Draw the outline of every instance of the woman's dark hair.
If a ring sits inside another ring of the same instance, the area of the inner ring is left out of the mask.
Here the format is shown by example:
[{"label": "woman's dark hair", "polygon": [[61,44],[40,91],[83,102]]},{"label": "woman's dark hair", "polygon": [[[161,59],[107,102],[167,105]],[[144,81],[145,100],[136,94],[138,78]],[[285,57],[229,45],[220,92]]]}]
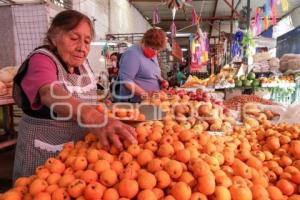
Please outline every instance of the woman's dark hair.
[{"label": "woman's dark hair", "polygon": [[119,53],[118,52],[114,52],[110,55],[110,59],[112,56],[116,56],[118,59]]},{"label": "woman's dark hair", "polygon": [[50,48],[54,48],[53,44],[52,39],[56,36],[61,32],[67,32],[72,30],[78,26],[80,22],[84,21],[88,23],[91,29],[91,32],[92,40],[95,34],[92,22],[89,18],[89,17],[77,11],[73,10],[65,10],[67,11],[63,11],[56,15],[52,21],[51,25],[47,32],[45,40],[45,44],[50,45]]}]

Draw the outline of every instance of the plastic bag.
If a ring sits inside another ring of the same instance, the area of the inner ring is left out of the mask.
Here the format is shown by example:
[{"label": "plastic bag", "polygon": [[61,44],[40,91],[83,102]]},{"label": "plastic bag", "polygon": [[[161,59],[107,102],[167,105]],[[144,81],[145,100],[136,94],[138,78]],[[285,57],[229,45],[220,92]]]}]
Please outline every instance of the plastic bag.
[{"label": "plastic bag", "polygon": [[274,112],[279,114],[279,119],[272,120],[271,122],[276,123],[284,123],[295,124],[299,124],[300,122],[300,103],[296,103],[298,104],[292,104],[287,107],[279,105],[259,105],[259,108],[265,110],[270,110]]}]

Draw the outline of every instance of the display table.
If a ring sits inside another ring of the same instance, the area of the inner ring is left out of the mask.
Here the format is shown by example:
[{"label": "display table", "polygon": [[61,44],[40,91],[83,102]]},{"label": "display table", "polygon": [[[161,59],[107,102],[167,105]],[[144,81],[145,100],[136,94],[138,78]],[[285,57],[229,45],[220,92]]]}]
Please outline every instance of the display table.
[{"label": "display table", "polygon": [[2,115],[2,120],[4,132],[3,135],[0,136],[1,140],[0,141],[0,149],[16,144],[16,132],[14,128],[13,114],[13,110],[14,100],[13,101],[12,97],[0,97],[0,106],[1,106],[3,110]]}]

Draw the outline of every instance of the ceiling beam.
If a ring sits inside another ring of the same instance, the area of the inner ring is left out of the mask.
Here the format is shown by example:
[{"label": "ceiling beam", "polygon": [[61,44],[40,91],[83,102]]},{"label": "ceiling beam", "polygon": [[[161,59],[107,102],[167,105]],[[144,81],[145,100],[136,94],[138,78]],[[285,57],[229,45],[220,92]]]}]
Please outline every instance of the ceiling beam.
[{"label": "ceiling beam", "polygon": [[[212,17],[203,17],[200,19],[200,23],[202,21],[222,21],[231,20],[233,18],[231,16],[214,16]],[[186,22],[193,20],[191,19],[184,19],[186,18],[176,19],[175,17],[175,21],[180,22],[181,22],[188,21]],[[162,19],[159,21],[164,22],[171,22],[174,20],[170,19]],[[233,19],[238,19],[235,17],[234,16]]]},{"label": "ceiling beam", "polygon": [[235,10],[237,10],[241,2],[241,0],[238,0],[238,1],[235,7]]},{"label": "ceiling beam", "polygon": [[238,13],[234,7],[235,6],[231,4],[228,0],[224,0],[224,1],[231,9],[232,10],[234,11],[235,15],[239,17],[240,18],[241,17],[239,13],[239,11]]},{"label": "ceiling beam", "polygon": [[[217,8],[219,0],[216,0],[213,12],[213,16],[211,17],[215,17],[216,15]],[[209,21],[211,22],[209,32],[209,38],[210,38],[212,33],[213,25],[214,20]]]}]

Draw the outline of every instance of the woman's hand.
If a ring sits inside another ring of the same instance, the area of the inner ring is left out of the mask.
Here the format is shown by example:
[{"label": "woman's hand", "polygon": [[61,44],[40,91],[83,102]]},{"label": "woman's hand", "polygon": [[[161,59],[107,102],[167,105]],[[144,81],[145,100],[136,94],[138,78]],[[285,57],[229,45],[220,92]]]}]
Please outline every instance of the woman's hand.
[{"label": "woman's hand", "polygon": [[[74,121],[80,122],[82,126],[88,128],[90,132],[96,134],[104,148],[109,149],[110,143],[114,144],[117,148],[122,149],[123,147],[121,140],[125,140],[131,143],[137,143],[136,137],[136,133],[133,128],[117,120],[110,118],[106,120],[103,112],[103,108],[97,110],[96,106],[83,104],[74,97],[70,96],[67,91],[58,85],[50,86],[51,85],[46,85],[41,88],[39,92],[42,104],[54,110],[51,110],[61,117],[67,117],[71,116]],[[105,126],[99,126],[106,121]],[[55,102],[57,105],[52,107]],[[58,96],[62,98],[54,98]]]},{"label": "woman's hand", "polygon": [[119,150],[123,150],[123,146],[121,141],[125,140],[132,144],[136,144],[137,140],[136,139],[137,135],[134,129],[130,126],[125,124],[118,120],[112,118],[108,118],[107,125],[101,128],[95,128],[91,129],[91,132],[97,135],[99,139],[101,144],[102,144],[104,149],[108,150],[110,146],[111,143],[116,146]]}]

